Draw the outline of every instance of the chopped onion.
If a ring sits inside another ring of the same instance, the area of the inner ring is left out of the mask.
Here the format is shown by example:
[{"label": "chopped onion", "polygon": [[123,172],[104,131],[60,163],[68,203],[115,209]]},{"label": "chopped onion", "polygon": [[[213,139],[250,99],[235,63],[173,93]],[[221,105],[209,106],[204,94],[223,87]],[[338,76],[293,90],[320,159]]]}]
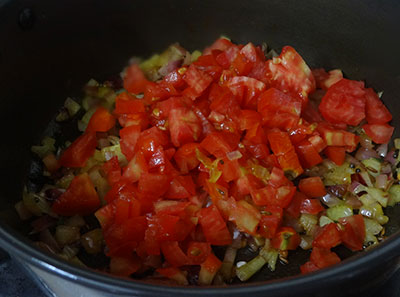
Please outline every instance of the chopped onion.
[{"label": "chopped onion", "polygon": [[240,151],[236,150],[231,152],[230,152],[226,154],[228,159],[231,161],[239,159],[242,157],[242,153],[241,155]]},{"label": "chopped onion", "polygon": [[53,251],[57,253],[61,251],[59,246],[57,242],[51,233],[48,228],[42,231],[41,230],[39,237],[41,241],[50,247]]},{"label": "chopped onion", "polygon": [[56,223],[56,220],[48,215],[44,215],[31,222],[32,229],[31,234],[39,233],[40,232],[52,226]]},{"label": "chopped onion", "polygon": [[15,204],[15,208],[21,220],[27,220],[32,217],[32,213],[27,209],[22,201],[19,201],[19,202]]},{"label": "chopped onion", "polygon": [[359,209],[363,204],[356,195],[351,194],[349,193],[345,198],[346,204],[354,209]]},{"label": "chopped onion", "polygon": [[388,143],[384,143],[386,144],[382,144],[376,149],[378,150],[376,150],[379,156],[383,158],[385,158],[387,154],[388,150]]},{"label": "chopped onion", "polygon": [[379,157],[376,151],[372,149],[361,147],[357,152],[355,156],[355,158],[359,160],[363,160],[371,158],[379,158]]},{"label": "chopped onion", "polygon": [[331,207],[335,206],[343,202],[342,201],[342,200],[333,195],[329,193],[326,194],[326,195],[320,198],[321,202],[325,204],[326,206]]},{"label": "chopped onion", "polygon": [[361,171],[359,174],[359,175],[367,186],[369,187],[373,187],[373,182],[372,184],[371,178],[368,172],[364,171]]},{"label": "chopped onion", "polygon": [[346,194],[347,190],[347,185],[338,185],[340,184],[332,186],[327,187],[328,192],[337,197],[342,197]]},{"label": "chopped onion", "polygon": [[384,189],[386,188],[386,184],[388,180],[388,178],[386,174],[381,174],[376,177],[375,185],[377,188]]},{"label": "chopped onion", "polygon": [[55,236],[56,240],[60,246],[64,246],[72,243],[79,240],[80,238],[79,228],[64,225],[60,225],[56,227],[56,231]]},{"label": "chopped onion", "polygon": [[397,162],[396,158],[394,158],[395,151],[394,153],[394,151],[390,151],[389,154],[388,152],[385,158],[385,160],[389,162],[393,165],[395,165]]},{"label": "chopped onion", "polygon": [[373,145],[371,138],[364,133],[361,133],[360,138],[360,143],[361,147],[371,149],[373,149],[374,146]]},{"label": "chopped onion", "polygon": [[356,194],[357,190],[360,186],[364,186],[362,184],[357,181],[353,181],[349,187],[348,189],[351,193]]},{"label": "chopped onion", "polygon": [[392,170],[391,167],[390,163],[386,162],[385,161],[382,165],[381,170],[382,173],[386,174],[390,174]]}]

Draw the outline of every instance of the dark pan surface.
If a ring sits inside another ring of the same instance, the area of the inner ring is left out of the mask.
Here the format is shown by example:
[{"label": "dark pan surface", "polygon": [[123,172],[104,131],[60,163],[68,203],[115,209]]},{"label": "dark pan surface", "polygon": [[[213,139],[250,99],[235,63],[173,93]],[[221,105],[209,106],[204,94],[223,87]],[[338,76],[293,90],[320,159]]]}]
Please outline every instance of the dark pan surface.
[{"label": "dark pan surface", "polygon": [[[66,6],[51,0],[33,1],[20,0],[5,2],[0,0],[0,122],[3,129],[3,139],[0,143],[0,200],[0,213],[7,226],[17,228],[17,222],[9,211],[14,203],[20,199],[20,194],[31,156],[29,152],[30,146],[38,140],[54,114],[67,96],[79,97],[84,83],[92,77],[101,81],[119,72],[131,56],[146,56],[163,49],[171,43],[177,41],[190,50],[201,49],[223,33],[237,42],[244,43],[251,41],[257,44],[266,41],[271,47],[278,49],[287,44],[294,46],[311,67],[341,68],[348,78],[364,80],[378,91],[384,90],[383,100],[394,115],[392,124],[397,127],[396,135],[400,135],[399,99],[400,87],[400,46],[398,40],[400,24],[400,1],[281,1],[277,0],[263,1],[134,1],[128,0],[108,1],[90,0],[86,1],[70,0]],[[23,250],[23,255],[35,253],[35,257],[61,265],[58,261],[33,251],[31,247],[21,243],[16,232],[3,229],[0,233],[0,239],[19,239],[14,243]],[[299,271],[296,265],[279,266],[277,272],[271,275],[266,269],[252,280],[258,281],[295,274]],[[388,209],[391,220],[388,233],[395,233],[400,225],[400,208]],[[308,255],[297,253],[290,256],[290,262],[303,263]],[[388,243],[386,251],[393,251],[393,244]],[[384,257],[378,251],[374,257]],[[388,255],[388,262],[394,254]],[[371,267],[378,263],[370,263]]]}]

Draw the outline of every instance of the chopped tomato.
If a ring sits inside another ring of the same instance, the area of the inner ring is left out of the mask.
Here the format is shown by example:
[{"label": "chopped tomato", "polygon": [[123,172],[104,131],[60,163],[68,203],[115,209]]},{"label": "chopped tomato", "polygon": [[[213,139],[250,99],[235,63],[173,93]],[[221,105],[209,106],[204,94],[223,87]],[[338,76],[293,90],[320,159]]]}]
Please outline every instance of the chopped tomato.
[{"label": "chopped tomato", "polygon": [[315,90],[315,80],[309,67],[298,53],[291,46],[285,46],[282,50],[280,56],[267,61],[267,77],[271,86],[275,87],[282,91],[288,91],[302,100],[303,107],[307,106],[308,99],[308,95]]},{"label": "chopped tomato", "polygon": [[328,124],[324,123],[320,123],[317,128],[328,147],[329,146],[338,146],[345,147],[347,152],[351,152],[356,148],[360,138],[356,135],[350,132],[333,128],[333,127]]},{"label": "chopped tomato", "polygon": [[279,90],[274,88],[270,88],[259,96],[257,110],[262,116],[263,123],[268,127],[274,128],[277,127],[286,130],[290,129],[294,127],[298,124],[300,116],[301,110],[301,101],[298,99],[286,94]]},{"label": "chopped tomato", "polygon": [[116,97],[115,101],[115,105],[114,114],[120,115],[125,114],[132,114],[140,112],[145,112],[145,108],[142,100],[136,99],[131,95],[129,93],[123,92]]},{"label": "chopped tomato", "polygon": [[342,79],[330,87],[325,95],[322,99],[319,109],[324,118],[331,123],[344,123],[349,125],[356,126],[365,118],[365,98],[364,83],[346,79]]},{"label": "chopped tomato", "polygon": [[137,64],[132,64],[132,65],[128,67],[125,73],[124,80],[124,89],[125,89],[129,92],[135,94],[143,93],[148,82],[148,81],[140,68]]},{"label": "chopped tomato", "polygon": [[189,259],[191,264],[194,265],[199,265],[205,262],[211,253],[211,247],[209,243],[203,242],[193,242],[193,241],[189,243],[187,251],[187,256]]},{"label": "chopped tomato", "polygon": [[106,132],[115,126],[115,119],[108,111],[108,110],[103,107],[98,107],[95,112],[90,119],[90,120],[87,127],[87,131],[92,132]]},{"label": "chopped tomato", "polygon": [[235,76],[229,80],[227,85],[231,91],[234,95],[239,97],[243,107],[248,108],[255,109],[257,106],[258,96],[264,91],[266,87],[264,83],[256,79],[244,76]]},{"label": "chopped tomato", "polygon": [[172,109],[169,114],[168,120],[171,139],[172,143],[177,147],[189,142],[198,141],[200,137],[202,132],[202,128],[201,123],[195,112],[185,107],[180,108]]},{"label": "chopped tomato", "polygon": [[344,147],[334,146],[329,146],[325,148],[324,153],[327,157],[337,165],[339,166],[343,164],[345,160],[346,155]]},{"label": "chopped tomato", "polygon": [[66,216],[81,215],[88,215],[94,212],[100,205],[100,201],[98,195],[90,178],[87,173],[84,173],[75,177],[65,192],[55,200],[52,206],[52,211],[60,215]]},{"label": "chopped tomato", "polygon": [[205,139],[201,142],[201,147],[218,158],[224,158],[227,153],[234,151],[237,147],[240,138],[237,134],[226,132],[214,132],[208,135],[207,135]]},{"label": "chopped tomato", "polygon": [[165,195],[166,198],[175,199],[179,199],[188,198],[195,195],[195,185],[190,175],[186,175],[188,176],[178,176],[174,178],[171,182],[168,190]]},{"label": "chopped tomato", "polygon": [[366,124],[362,126],[362,127],[365,132],[375,143],[380,144],[386,143],[389,142],[392,136],[395,128],[387,124]]},{"label": "chopped tomato", "polygon": [[176,241],[166,241],[161,244],[161,249],[164,256],[170,265],[177,267],[185,265],[189,265],[190,261],[186,254],[184,253],[180,247],[178,242]]},{"label": "chopped tomato", "polygon": [[105,163],[103,164],[102,168],[106,174],[107,180],[108,182],[111,186],[118,182],[121,178],[121,169],[118,161],[118,157],[116,156],[113,157]]},{"label": "chopped tomato", "polygon": [[140,191],[144,194],[150,195],[155,197],[159,197],[166,193],[171,179],[170,177],[164,174],[150,173],[144,173],[140,176],[138,185],[139,191]]},{"label": "chopped tomato", "polygon": [[256,205],[271,205],[278,206],[283,208],[287,207],[290,203],[296,190],[294,186],[285,185],[278,188],[275,188],[269,185],[264,188],[252,191],[251,194],[253,201]]},{"label": "chopped tomato", "polygon": [[187,143],[182,146],[178,149],[174,155],[174,159],[182,173],[187,173],[198,166],[200,162],[197,158],[196,155],[196,149],[200,149],[200,144],[196,143]]},{"label": "chopped tomato", "polygon": [[211,76],[210,76],[204,72],[198,69],[193,65],[190,65],[188,69],[185,73],[183,77],[184,81],[189,85],[190,89],[190,93],[191,95],[189,97],[194,100],[195,99],[201,95],[205,89],[209,86],[212,81],[213,80]]},{"label": "chopped tomato", "polygon": [[298,218],[300,214],[301,209],[303,205],[303,201],[304,201],[308,198],[303,193],[296,191],[293,197],[291,202],[286,209],[285,209],[288,214],[295,218]]},{"label": "chopped tomato", "polygon": [[141,127],[136,125],[132,125],[134,126],[128,126],[120,130],[120,138],[121,136],[120,144],[122,153],[125,155],[128,160],[131,160],[135,154],[135,149],[137,141],[139,138],[141,130]]},{"label": "chopped tomato", "polygon": [[346,217],[339,219],[339,223],[344,227],[340,233],[343,244],[353,251],[362,250],[365,237],[365,224],[362,215],[355,215]]},{"label": "chopped tomato", "polygon": [[302,192],[306,195],[311,198],[321,197],[325,195],[326,195],[326,190],[324,185],[320,177],[307,177],[309,178],[304,178],[300,180],[299,184],[299,188],[301,192]]},{"label": "chopped tomato", "polygon": [[327,90],[333,85],[337,82],[339,81],[343,78],[343,74],[341,70],[339,69],[335,69],[328,72],[327,72],[322,68],[318,68],[320,69],[313,69],[312,71],[314,78],[315,78],[317,87],[322,89]]},{"label": "chopped tomato", "polygon": [[340,258],[335,253],[330,251],[329,249],[324,248],[314,247],[311,253],[310,259],[312,263],[316,265],[319,269],[331,266],[340,262]]},{"label": "chopped tomato", "polygon": [[204,49],[203,54],[206,55],[210,54],[212,51],[217,49],[223,51],[224,51],[232,46],[233,46],[232,42],[225,38],[221,37],[222,38],[217,39],[212,45]]},{"label": "chopped tomato", "polygon": [[303,171],[296,153],[293,146],[287,133],[279,131],[275,131],[268,134],[268,138],[271,148],[271,149],[277,158],[280,165],[282,169],[290,174],[294,177],[296,177],[302,173]]},{"label": "chopped tomato", "polygon": [[307,198],[303,200],[300,207],[300,213],[314,214],[315,215],[324,210],[324,208],[321,204],[319,200],[320,199],[311,199]]},{"label": "chopped tomato", "polygon": [[278,231],[276,235],[272,239],[271,243],[274,248],[281,250],[295,250],[299,245],[301,240],[299,234],[291,227],[281,227]]},{"label": "chopped tomato", "polygon": [[314,264],[313,262],[309,261],[304,264],[300,266],[301,273],[304,274],[310,273],[315,271],[319,270],[319,267]]},{"label": "chopped tomato", "polygon": [[366,118],[368,123],[371,124],[384,124],[392,120],[392,116],[391,114],[388,110],[375,92],[372,88],[368,88],[365,90],[366,110]]},{"label": "chopped tomato", "polygon": [[309,141],[305,139],[296,145],[296,151],[299,159],[301,163],[304,168],[310,168],[321,163],[323,160],[316,149],[315,148]]},{"label": "chopped tomato", "polygon": [[340,244],[341,242],[341,237],[337,227],[335,223],[331,223],[326,225],[319,230],[316,235],[312,244],[315,247],[317,247],[329,249],[334,247]]},{"label": "chopped tomato", "polygon": [[84,167],[87,161],[93,154],[96,148],[97,144],[96,134],[93,132],[86,132],[86,133],[77,138],[62,154],[60,158],[59,162],[61,166],[75,168]]},{"label": "chopped tomato", "polygon": [[204,234],[208,242],[213,245],[228,245],[232,243],[232,238],[227,227],[225,222],[222,217],[215,205],[209,206],[209,207],[201,209],[199,217],[199,222],[202,228]]}]

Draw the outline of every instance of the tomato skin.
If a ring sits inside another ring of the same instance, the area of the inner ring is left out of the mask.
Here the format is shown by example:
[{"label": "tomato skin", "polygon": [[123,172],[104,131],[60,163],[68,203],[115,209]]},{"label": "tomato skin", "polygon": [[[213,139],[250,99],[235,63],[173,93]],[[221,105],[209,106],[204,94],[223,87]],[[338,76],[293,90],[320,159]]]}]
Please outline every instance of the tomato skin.
[{"label": "tomato skin", "polygon": [[323,160],[316,149],[314,147],[309,141],[305,139],[296,145],[296,151],[302,166],[305,168],[310,168],[316,165],[321,163]]},{"label": "tomato skin", "polygon": [[233,46],[232,42],[225,38],[221,37],[222,38],[217,39],[212,45],[204,49],[203,54],[204,55],[212,54],[211,53],[212,51],[217,49],[223,51],[224,51]]},{"label": "tomato skin", "polygon": [[118,182],[121,178],[121,169],[118,160],[118,158],[119,157],[115,156],[103,164],[102,168],[106,175],[108,183],[111,186]]},{"label": "tomato skin", "polygon": [[192,176],[186,175],[188,176],[178,176],[174,178],[171,182],[168,190],[165,195],[166,198],[175,199],[181,199],[188,198],[195,195],[196,191],[195,190],[195,185],[191,177]]},{"label": "tomato skin", "polygon": [[285,209],[288,214],[295,218],[298,218],[300,215],[300,211],[304,200],[307,199],[307,195],[306,197],[303,193],[296,191],[293,197],[291,202],[286,209]]},{"label": "tomato skin", "polygon": [[275,188],[269,185],[261,189],[251,191],[251,195],[254,203],[257,205],[267,205],[278,206],[283,208],[287,207],[290,203],[295,193],[296,189],[294,186],[285,185],[278,188]]},{"label": "tomato skin", "polygon": [[392,120],[392,116],[390,112],[388,110],[375,92],[372,88],[368,88],[365,90],[366,110],[366,117],[368,124],[384,124],[391,121]]},{"label": "tomato skin", "polygon": [[392,136],[395,128],[387,124],[366,124],[362,126],[362,127],[365,132],[375,143],[379,144],[388,143],[390,140]]},{"label": "tomato skin", "polygon": [[128,126],[120,130],[120,137],[121,139],[120,144],[122,153],[126,156],[127,160],[131,160],[135,154],[135,149],[137,141],[139,138],[141,130],[141,127],[136,125],[132,125],[134,126]]},{"label": "tomato skin", "polygon": [[319,200],[320,199],[312,199],[308,198],[303,200],[301,205],[300,208],[300,213],[314,214],[315,215],[319,213],[324,210],[324,208],[321,204]]},{"label": "tomato skin", "polygon": [[330,125],[326,123],[319,123],[317,129],[327,145],[328,146],[336,146],[345,147],[346,151],[350,152],[354,151],[358,144],[359,140],[358,136],[350,132],[334,128]]},{"label": "tomato skin", "polygon": [[325,95],[322,99],[319,109],[324,118],[331,123],[344,123],[349,125],[356,126],[365,118],[365,98],[364,83],[346,79],[342,79],[330,87]]},{"label": "tomato skin", "polygon": [[339,69],[335,69],[328,72],[327,72],[322,68],[318,68],[320,69],[313,69],[312,71],[314,78],[315,78],[317,87],[322,89],[327,90],[333,85],[337,82],[341,80],[343,77],[342,71]]},{"label": "tomato skin", "polygon": [[362,215],[353,215],[353,216],[341,218],[339,222],[344,228],[340,233],[343,244],[350,249],[354,251],[362,250],[365,237],[365,224]]},{"label": "tomato skin", "polygon": [[339,166],[343,164],[345,160],[346,155],[344,147],[330,146],[329,146],[325,148],[324,153],[327,157],[337,165]]},{"label": "tomato skin", "polygon": [[[227,86],[234,95],[240,98],[241,106],[251,109],[256,109],[257,107],[258,96],[264,91],[266,87],[264,83],[256,79],[245,76],[236,76],[228,80]],[[250,67],[251,70],[251,66],[249,63]]]},{"label": "tomato skin", "polygon": [[125,75],[123,84],[125,89],[129,92],[135,94],[143,93],[145,90],[148,81],[140,68],[137,64],[133,64],[127,68]]},{"label": "tomato skin", "polygon": [[271,243],[274,248],[281,250],[295,250],[298,246],[300,243],[300,239],[301,241],[299,234],[291,227],[281,227],[280,229],[279,227],[277,234],[272,239]]},{"label": "tomato skin", "polygon": [[282,218],[277,216],[273,214],[269,215],[263,215],[260,220],[259,225],[258,233],[262,236],[266,238],[272,239],[275,235],[282,221]]},{"label": "tomato skin", "polygon": [[210,207],[200,209],[199,222],[202,228],[204,234],[208,242],[212,245],[217,245],[222,246],[231,244],[232,238],[224,220],[215,205],[208,206]]},{"label": "tomato skin", "polygon": [[326,195],[326,190],[324,185],[320,177],[307,177],[309,178],[304,178],[300,180],[299,184],[299,188],[301,192],[302,192],[309,197],[312,198],[322,197],[322,196]]},{"label": "tomato skin", "polygon": [[86,132],[75,140],[62,154],[59,161],[60,165],[66,167],[75,168],[84,167],[87,161],[93,154],[96,148],[97,144],[96,134],[93,132]]},{"label": "tomato skin", "polygon": [[329,249],[334,247],[340,244],[342,240],[341,241],[341,236],[335,223],[332,223],[325,225],[322,229],[318,231],[312,243],[313,247],[317,247]]},{"label": "tomato skin", "polygon": [[322,268],[328,267],[338,263],[341,261],[339,257],[333,252],[332,252],[328,249],[316,247],[314,247],[311,253],[310,259],[312,263],[314,263],[317,267],[321,269]]},{"label": "tomato skin", "polygon": [[157,147],[162,146],[163,148],[167,148],[169,143],[169,139],[165,132],[160,130],[156,126],[148,129],[141,132],[139,137],[137,140],[136,145],[135,152],[141,151],[146,159],[150,159]]},{"label": "tomato skin", "polygon": [[64,193],[56,200],[54,202],[52,206],[52,210],[57,214],[65,216],[82,215],[88,215],[92,213],[100,207],[100,201],[98,195],[90,178],[87,173],[83,173],[83,174],[75,176],[70,185]]},{"label": "tomato skin", "polygon": [[145,194],[155,197],[159,197],[166,193],[167,190],[171,179],[172,178],[164,174],[150,173],[144,173],[140,176],[138,186],[139,191]]},{"label": "tomato skin", "polygon": [[202,132],[202,128],[201,123],[199,119],[195,113],[191,110],[182,106],[181,108],[172,109],[169,114],[168,120],[170,128],[169,129],[171,137],[171,140],[175,147],[179,147],[184,144],[199,140],[201,136]]}]

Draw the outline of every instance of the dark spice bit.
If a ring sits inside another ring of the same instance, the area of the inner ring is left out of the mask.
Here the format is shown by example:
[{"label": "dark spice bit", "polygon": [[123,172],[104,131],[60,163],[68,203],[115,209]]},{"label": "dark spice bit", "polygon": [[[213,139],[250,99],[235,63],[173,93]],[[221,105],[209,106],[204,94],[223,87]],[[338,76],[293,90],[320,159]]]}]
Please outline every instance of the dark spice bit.
[{"label": "dark spice bit", "polygon": [[224,161],[222,159],[218,162],[222,165],[224,164]]},{"label": "dark spice bit", "polygon": [[355,171],[356,173],[360,173],[361,171],[360,167],[359,169],[358,167]]},{"label": "dark spice bit", "polygon": [[398,179],[398,173],[396,169],[393,173],[393,177],[394,179]]},{"label": "dark spice bit", "polygon": [[354,167],[355,169],[355,164],[352,163],[351,162],[349,166],[351,166],[349,167],[353,169]]},{"label": "dark spice bit", "polygon": [[223,192],[225,191],[220,190],[222,189],[217,188],[218,192],[222,195],[226,194]]},{"label": "dark spice bit", "polygon": [[399,149],[396,149],[393,155],[393,158],[397,159],[398,157],[400,152]]},{"label": "dark spice bit", "polygon": [[396,168],[400,168],[400,161],[398,164],[397,162]]}]

